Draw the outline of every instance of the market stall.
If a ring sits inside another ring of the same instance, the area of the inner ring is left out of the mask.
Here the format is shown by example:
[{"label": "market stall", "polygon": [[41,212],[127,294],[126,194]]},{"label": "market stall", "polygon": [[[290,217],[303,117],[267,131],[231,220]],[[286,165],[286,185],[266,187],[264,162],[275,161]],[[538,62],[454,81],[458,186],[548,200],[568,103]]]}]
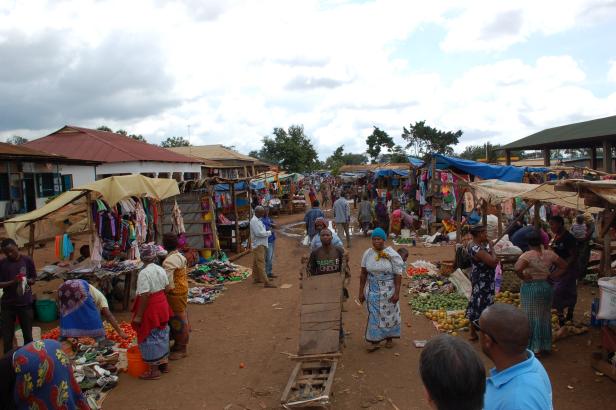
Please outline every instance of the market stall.
[{"label": "market stall", "polygon": [[7,235],[15,240],[20,247],[27,247],[31,255],[37,245],[55,242],[56,256],[63,261],[71,260],[75,251],[73,243],[78,236],[84,235],[88,236],[90,259],[77,265],[66,263],[50,266],[46,271],[67,278],[82,278],[97,286],[108,296],[117,282],[123,282],[122,308],[128,310],[134,276],[140,267],[138,248],[141,243],[156,242],[161,233],[159,200],[178,195],[179,191],[175,180],[150,178],[140,175],[127,175],[107,178],[78,187],[61,195],[41,208],[4,222]]},{"label": "market stall", "polygon": [[306,208],[306,202],[304,194],[300,187],[300,183],[303,179],[302,175],[297,173],[271,172],[266,172],[253,179],[250,182],[250,188],[257,197],[258,203],[264,206],[268,206],[273,213],[285,212],[289,213],[304,212]]}]

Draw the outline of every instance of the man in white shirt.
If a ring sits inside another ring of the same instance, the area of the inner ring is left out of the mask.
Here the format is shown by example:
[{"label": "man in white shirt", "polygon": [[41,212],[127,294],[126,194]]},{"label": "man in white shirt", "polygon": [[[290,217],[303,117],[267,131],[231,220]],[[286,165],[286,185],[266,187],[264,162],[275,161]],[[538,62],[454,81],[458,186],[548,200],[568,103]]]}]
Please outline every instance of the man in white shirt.
[{"label": "man in white shirt", "polygon": [[253,283],[264,283],[264,288],[276,288],[277,286],[269,282],[265,270],[265,261],[268,244],[268,238],[271,234],[271,232],[267,231],[261,219],[265,214],[265,209],[261,206],[257,206],[254,211],[254,214],[250,222],[250,230],[253,258]]},{"label": "man in white shirt", "polygon": [[343,233],[346,238],[346,244],[349,249],[351,244],[349,228],[350,218],[350,207],[348,203],[348,197],[349,195],[347,191],[346,193],[342,195],[335,201],[333,205],[334,217],[334,221],[336,225],[336,230],[340,238],[343,238]]}]

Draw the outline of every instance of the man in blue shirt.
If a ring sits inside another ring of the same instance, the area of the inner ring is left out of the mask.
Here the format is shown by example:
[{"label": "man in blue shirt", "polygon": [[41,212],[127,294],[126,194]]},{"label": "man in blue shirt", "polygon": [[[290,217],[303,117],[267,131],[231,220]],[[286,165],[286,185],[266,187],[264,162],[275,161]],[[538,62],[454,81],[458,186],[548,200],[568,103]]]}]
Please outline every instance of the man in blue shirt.
[{"label": "man in blue shirt", "polygon": [[306,229],[310,240],[310,242],[316,233],[315,226],[315,222],[317,218],[325,218],[323,211],[319,208],[320,204],[319,200],[312,201],[312,208],[305,214],[304,221],[306,225]]},{"label": "man in blue shirt", "polygon": [[276,237],[273,229],[276,228],[276,225],[270,217],[269,214],[269,206],[264,206],[265,212],[264,216],[260,218],[264,225],[266,230],[271,232],[271,234],[268,238],[268,246],[266,252],[265,263],[265,267],[266,275],[270,278],[276,278],[277,276],[272,273],[275,244]]},{"label": "man in blue shirt", "polygon": [[531,351],[527,349],[530,333],[529,323],[526,315],[523,311],[506,304],[494,304],[484,310],[479,320],[472,323],[480,333],[479,340],[482,350],[495,364],[495,368],[491,369],[487,382],[484,406],[484,410],[552,410],[552,393],[550,380],[544,368]]}]

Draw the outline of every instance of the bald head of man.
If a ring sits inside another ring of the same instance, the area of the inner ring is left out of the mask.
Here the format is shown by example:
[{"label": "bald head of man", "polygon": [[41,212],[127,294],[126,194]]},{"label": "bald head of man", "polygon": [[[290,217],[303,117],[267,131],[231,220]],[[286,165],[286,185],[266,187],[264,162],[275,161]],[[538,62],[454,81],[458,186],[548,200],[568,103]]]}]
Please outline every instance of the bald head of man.
[{"label": "bald head of man", "polygon": [[480,342],[483,352],[494,361],[512,359],[525,355],[530,336],[530,329],[528,319],[525,313],[521,310],[511,305],[505,304],[494,304],[484,310],[479,320]]}]

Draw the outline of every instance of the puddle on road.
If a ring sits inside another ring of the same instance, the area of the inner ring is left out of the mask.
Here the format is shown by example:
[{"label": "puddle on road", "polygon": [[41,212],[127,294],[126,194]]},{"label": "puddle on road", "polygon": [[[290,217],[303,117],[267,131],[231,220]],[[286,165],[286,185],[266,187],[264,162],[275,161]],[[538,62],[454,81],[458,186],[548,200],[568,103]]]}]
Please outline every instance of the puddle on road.
[{"label": "puddle on road", "polygon": [[295,222],[297,223],[288,224],[281,226],[280,233],[288,237],[301,238],[305,235],[305,222]]}]

